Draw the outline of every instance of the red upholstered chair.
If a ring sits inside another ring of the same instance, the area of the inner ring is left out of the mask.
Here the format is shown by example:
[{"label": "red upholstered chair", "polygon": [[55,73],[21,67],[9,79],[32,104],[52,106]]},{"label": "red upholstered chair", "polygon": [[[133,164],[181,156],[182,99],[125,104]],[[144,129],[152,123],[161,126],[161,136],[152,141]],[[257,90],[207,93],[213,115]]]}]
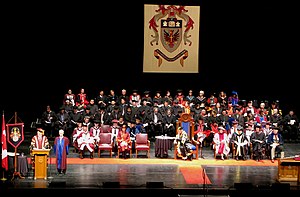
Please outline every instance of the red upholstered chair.
[{"label": "red upholstered chair", "polygon": [[102,133],[98,134],[100,135],[100,140],[98,144],[98,155],[99,159],[101,155],[101,151],[109,151],[110,157],[112,157],[113,143],[112,137],[112,133]]},{"label": "red upholstered chair", "polygon": [[100,133],[111,133],[112,131],[112,129],[110,125],[101,125],[100,129]]},{"label": "red upholstered chair", "polygon": [[141,151],[146,151],[147,153],[147,157],[150,158],[150,140],[148,140],[148,134],[146,133],[140,133],[136,134],[135,146],[136,156],[137,158],[138,156],[138,152]]}]

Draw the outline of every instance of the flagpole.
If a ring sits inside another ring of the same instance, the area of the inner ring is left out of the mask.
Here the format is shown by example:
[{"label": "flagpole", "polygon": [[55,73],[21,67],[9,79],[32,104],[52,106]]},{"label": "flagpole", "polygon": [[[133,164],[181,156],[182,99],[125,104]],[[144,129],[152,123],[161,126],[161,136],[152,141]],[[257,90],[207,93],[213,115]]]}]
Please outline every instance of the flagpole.
[{"label": "flagpole", "polygon": [[[2,150],[1,155],[1,165],[3,169],[2,177],[1,180],[6,182],[7,178],[5,178],[5,170],[8,170],[5,168],[8,168],[8,162],[7,163],[4,163],[4,159],[8,161],[7,158],[7,152],[6,139],[5,121],[4,114],[4,109],[3,111],[2,120],[2,124],[1,139],[2,147],[1,145]],[[6,153],[6,157],[5,158],[2,156]],[[4,152],[3,146],[6,150],[5,150],[6,152],[5,153]]]},{"label": "flagpole", "polygon": [[3,175],[1,179],[1,181],[6,181],[8,179],[5,178],[4,169],[2,175],[3,173]]}]

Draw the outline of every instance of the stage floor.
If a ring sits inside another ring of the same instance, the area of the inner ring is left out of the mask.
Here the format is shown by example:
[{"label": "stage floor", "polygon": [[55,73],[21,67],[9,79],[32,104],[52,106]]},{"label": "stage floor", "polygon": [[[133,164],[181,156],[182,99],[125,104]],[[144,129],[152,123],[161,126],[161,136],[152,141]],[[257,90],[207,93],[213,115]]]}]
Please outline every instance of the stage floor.
[{"label": "stage floor", "polygon": [[[173,151],[169,150],[167,158],[161,158],[155,157],[154,144],[152,145],[150,158],[146,158],[142,152],[140,157],[136,158],[135,154],[130,158],[125,159],[121,158],[111,158],[103,153],[99,159],[96,153],[95,158],[91,159],[87,156],[83,159],[79,158],[77,153],[71,149],[68,159],[68,168],[66,174],[57,174],[54,154],[51,152],[48,162],[48,176],[46,180],[42,179],[33,180],[33,173],[29,158],[28,171],[23,180],[17,177],[13,178],[9,174],[6,181],[2,181],[2,186],[11,191],[18,191],[18,189],[39,189],[40,192],[43,189],[65,189],[79,191],[86,190],[112,189],[112,192],[117,190],[124,189],[122,192],[133,190],[145,191],[150,192],[148,189],[151,188],[151,192],[153,188],[170,192],[176,192],[177,195],[193,195],[202,194],[221,195],[228,194],[236,190],[237,186],[248,187],[256,191],[271,190],[275,187],[283,187],[289,186],[289,191],[294,192],[300,191],[300,185],[295,182],[278,182],[277,178],[278,166],[277,160],[274,164],[268,160],[262,160],[258,162],[253,160],[241,161],[237,161],[231,158],[224,161],[213,158],[213,153],[210,147],[205,147],[203,151],[204,159],[186,161],[179,159],[174,159]],[[285,156],[287,157],[299,154],[300,148],[300,144],[285,144]]]}]

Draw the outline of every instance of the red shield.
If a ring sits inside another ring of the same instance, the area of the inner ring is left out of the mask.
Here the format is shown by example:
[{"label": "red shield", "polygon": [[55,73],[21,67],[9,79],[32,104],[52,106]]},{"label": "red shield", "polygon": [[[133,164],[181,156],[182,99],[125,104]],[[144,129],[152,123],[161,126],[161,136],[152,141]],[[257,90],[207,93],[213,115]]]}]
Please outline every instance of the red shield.
[{"label": "red shield", "polygon": [[161,36],[160,36],[162,44],[167,51],[170,52],[170,53],[175,51],[179,46],[182,40],[182,20],[178,20],[175,18],[169,18],[165,20],[161,20]]}]

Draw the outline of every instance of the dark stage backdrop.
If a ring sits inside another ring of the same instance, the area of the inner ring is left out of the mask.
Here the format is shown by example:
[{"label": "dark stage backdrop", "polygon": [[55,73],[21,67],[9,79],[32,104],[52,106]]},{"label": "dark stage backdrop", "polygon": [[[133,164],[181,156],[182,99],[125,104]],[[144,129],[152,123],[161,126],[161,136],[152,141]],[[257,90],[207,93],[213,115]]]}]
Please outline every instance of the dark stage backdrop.
[{"label": "dark stage backdrop", "polygon": [[[0,109],[5,111],[7,120],[16,112],[25,123],[31,122],[41,115],[46,105],[51,104],[56,111],[62,101],[63,96],[70,87],[74,93],[78,93],[80,88],[85,88],[87,93],[91,97],[96,96],[99,90],[104,89],[107,94],[109,89],[114,89],[118,94],[123,87],[130,93],[134,89],[138,89],[141,93],[145,90],[159,90],[164,91],[169,88],[175,96],[176,89],[180,88],[187,92],[189,88],[197,92],[202,88],[208,94],[225,90],[229,95],[232,90],[237,91],[241,99],[273,100],[278,99],[282,107],[286,109],[296,109],[299,116],[299,78],[296,70],[299,63],[297,49],[299,45],[297,22],[296,17],[296,6],[292,5],[271,3],[263,3],[203,1],[179,1],[189,5],[200,5],[199,64],[199,73],[190,74],[184,73],[169,74],[157,73],[143,73],[144,3],[155,3],[159,2],[142,0],[137,3],[125,3],[107,2],[103,4],[84,3],[56,4],[39,3],[35,4],[12,4],[3,7],[4,12],[3,21],[2,70],[1,84],[2,88]],[[160,1],[168,5],[170,1]],[[178,1],[172,1],[175,5]]]}]

